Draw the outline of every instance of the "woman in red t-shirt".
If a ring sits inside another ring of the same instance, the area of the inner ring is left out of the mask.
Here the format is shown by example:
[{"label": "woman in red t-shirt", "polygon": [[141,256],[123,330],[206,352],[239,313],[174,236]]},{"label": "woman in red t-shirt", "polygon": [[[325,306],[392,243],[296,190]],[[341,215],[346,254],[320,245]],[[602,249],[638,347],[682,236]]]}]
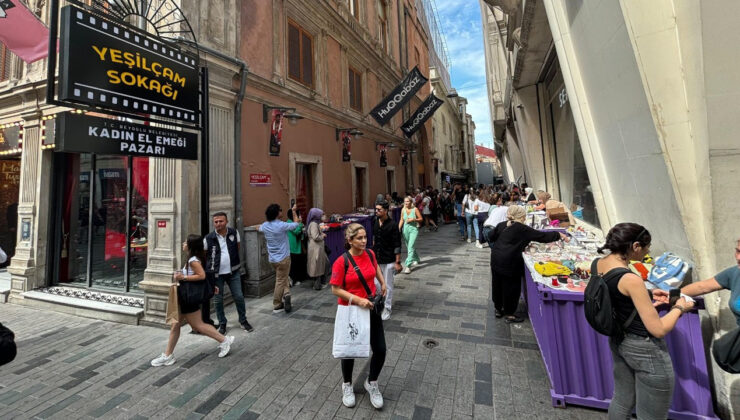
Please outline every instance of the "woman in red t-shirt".
[{"label": "woman in red t-shirt", "polygon": [[[385,296],[387,291],[384,277],[371,250],[366,250],[367,235],[363,226],[354,222],[345,228],[345,238],[349,246],[348,252],[356,263],[372,294],[377,294],[375,279],[379,282],[381,295]],[[372,310],[373,305],[352,265],[348,264],[346,270],[344,257],[340,257],[333,263],[331,281],[332,293],[338,297],[338,305],[348,305],[351,297],[353,304]],[[377,380],[384,363],[386,355],[386,346],[381,316],[371,310],[370,315],[370,344],[372,353],[368,378],[363,385],[370,395],[371,404],[377,409],[383,408],[383,399],[378,387]],[[354,363],[354,359],[341,359],[341,365],[343,380],[343,404],[348,407],[352,407],[356,404],[352,384],[352,375]]]}]

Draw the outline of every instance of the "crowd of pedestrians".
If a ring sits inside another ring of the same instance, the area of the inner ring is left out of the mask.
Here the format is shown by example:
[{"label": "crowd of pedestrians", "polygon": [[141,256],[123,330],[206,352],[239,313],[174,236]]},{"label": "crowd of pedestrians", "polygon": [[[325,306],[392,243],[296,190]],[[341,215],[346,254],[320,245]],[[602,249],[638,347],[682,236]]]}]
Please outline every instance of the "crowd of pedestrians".
[{"label": "crowd of pedestrians", "polygon": [[[321,223],[325,218],[322,209],[310,208],[305,223],[295,206],[288,210],[287,221],[283,221],[281,205],[271,203],[265,211],[265,221],[259,228],[266,240],[269,261],[276,271],[272,313],[292,311],[291,287],[310,280],[318,291],[330,284],[339,306],[353,305],[369,311],[369,346],[372,351],[365,388],[375,409],[383,408],[383,399],[377,380],[385,360],[386,346],[383,325],[392,315],[394,277],[400,273],[408,274],[422,261],[415,247],[421,230],[432,232],[442,223],[457,223],[461,240],[479,248],[490,247],[492,295],[496,317],[510,323],[522,322],[525,318],[516,312],[520,297],[524,264],[522,252],[533,241],[542,242],[569,241],[568,235],[557,231],[544,232],[526,225],[526,204],[539,211],[565,206],[545,191],[536,191],[524,184],[520,186],[473,186],[457,184],[440,192],[429,188],[408,194],[401,200],[397,193],[378,195],[374,206],[373,249],[367,249],[368,233],[362,225],[353,222],[345,228],[346,252],[330,264]],[[605,256],[593,262],[592,275],[604,280],[613,306],[618,333],[609,338],[614,366],[615,391],[609,407],[609,418],[627,418],[636,411],[638,418],[659,419],[666,417],[673,392],[674,372],[664,338],[675,326],[681,316],[695,304],[688,296],[696,296],[722,289],[731,289],[730,305],[740,324],[740,237],[735,250],[737,264],[709,279],[686,286],[681,291],[685,297],[670,300],[668,293],[660,290],[648,291],[642,278],[628,270],[629,261],[641,261],[650,250],[651,236],[647,228],[635,223],[620,223],[609,230],[604,245],[597,250]],[[223,307],[223,291],[228,286],[234,299],[240,324],[248,333],[254,330],[247,320],[240,276],[239,233],[228,226],[227,214],[220,212],[213,215],[214,230],[204,237],[191,234],[183,245],[188,262],[173,275],[173,283],[180,286],[177,295],[180,317],[171,326],[169,339],[165,351],[151,362],[154,367],[175,364],[174,352],[182,324],[189,323],[194,331],[218,341],[219,358],[229,353],[235,337],[226,335],[227,323]],[[342,402],[348,407],[356,405],[352,381],[354,358],[342,358]],[[215,300],[217,327],[210,319],[210,296]],[[391,205],[400,205],[400,220],[393,220]],[[670,308],[661,317],[656,308],[668,304]],[[407,254],[402,265],[402,250],[404,243]],[[650,360],[650,369],[644,369],[646,360]],[[203,298],[194,300],[193,293]]]}]

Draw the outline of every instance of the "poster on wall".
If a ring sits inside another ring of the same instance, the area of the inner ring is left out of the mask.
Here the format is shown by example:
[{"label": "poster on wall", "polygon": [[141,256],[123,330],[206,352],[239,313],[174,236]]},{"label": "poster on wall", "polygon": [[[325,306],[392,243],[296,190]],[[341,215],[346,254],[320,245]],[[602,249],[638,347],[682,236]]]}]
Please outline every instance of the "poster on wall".
[{"label": "poster on wall", "polygon": [[351,135],[348,130],[341,132],[342,148],[342,162],[349,162],[351,159]]},{"label": "poster on wall", "polygon": [[106,20],[76,7],[69,5],[62,8],[61,15],[59,86],[59,100],[79,103],[117,111],[148,114],[192,124],[199,124],[199,73],[197,57],[175,47],[158,38],[136,30],[125,24]]},{"label": "poster on wall", "polygon": [[82,114],[64,113],[57,118],[58,123],[56,133],[55,150],[59,152],[88,153],[115,155],[128,155],[197,160],[198,156],[198,138],[196,134],[184,131],[179,131],[107,118],[96,117]]},{"label": "poster on wall", "polygon": [[382,144],[378,146],[380,153],[380,167],[387,167],[387,145],[383,144]]}]

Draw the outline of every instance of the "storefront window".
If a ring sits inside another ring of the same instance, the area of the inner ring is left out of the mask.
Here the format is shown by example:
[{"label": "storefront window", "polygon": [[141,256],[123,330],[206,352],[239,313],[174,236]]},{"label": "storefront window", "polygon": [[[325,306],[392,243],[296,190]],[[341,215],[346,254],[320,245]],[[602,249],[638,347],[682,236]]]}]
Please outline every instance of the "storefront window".
[{"label": "storefront window", "polygon": [[[553,139],[556,158],[556,168],[561,201],[570,207],[575,216],[595,226],[599,226],[599,220],[597,215],[590,182],[567,93],[559,68],[556,67],[557,71],[549,82],[547,90],[550,99],[549,106],[550,126]],[[557,62],[553,65],[558,66]]]},{"label": "storefront window", "polygon": [[61,220],[59,227],[60,254],[58,260],[59,267],[57,281],[119,291],[137,291],[146,266],[148,239],[147,233],[148,195],[148,158],[134,158],[115,156],[95,156],[88,154],[67,154],[60,167],[63,174]]},{"label": "storefront window", "polygon": [[17,217],[20,177],[20,159],[6,159],[0,160],[0,221],[0,246],[8,256],[8,260],[4,263],[0,264],[0,268],[10,264],[10,260],[15,253],[15,249],[17,236],[18,216]]}]

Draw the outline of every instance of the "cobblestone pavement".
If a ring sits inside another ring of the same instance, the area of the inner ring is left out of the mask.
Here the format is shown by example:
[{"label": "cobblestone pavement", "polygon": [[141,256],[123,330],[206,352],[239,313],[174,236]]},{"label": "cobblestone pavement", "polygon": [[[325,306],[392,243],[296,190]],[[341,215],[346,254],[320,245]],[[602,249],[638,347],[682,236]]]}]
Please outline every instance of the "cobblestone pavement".
[{"label": "cobblestone pavement", "polygon": [[[384,323],[388,348],[387,358],[379,382],[386,404],[380,412],[373,409],[362,386],[367,372],[366,360],[356,364],[354,383],[358,401],[355,409],[344,408],[341,402],[341,375],[338,361],[330,355],[336,301],[328,289],[316,292],[306,283],[293,289],[294,312],[275,316],[271,312],[271,296],[247,300],[247,315],[255,330],[252,334],[239,329],[233,305],[227,308],[230,332],[237,337],[231,353],[224,359],[217,358],[216,342],[202,336],[187,334],[189,327],[185,327],[175,352],[178,361],[170,367],[151,368],[149,361],[163,351],[169,334],[161,328],[122,325],[6,304],[0,306],[0,321],[15,331],[19,350],[17,360],[0,368],[0,419],[21,418],[149,418],[306,419],[345,418],[438,419],[495,418],[590,419],[606,417],[604,412],[574,407],[555,409],[550,404],[549,381],[529,322],[510,325],[494,317],[490,298],[489,251],[458,240],[455,225],[446,225],[437,232],[421,233],[418,246],[423,262],[409,275],[396,275],[393,317]],[[423,343],[431,338],[439,344],[431,350]]]}]

